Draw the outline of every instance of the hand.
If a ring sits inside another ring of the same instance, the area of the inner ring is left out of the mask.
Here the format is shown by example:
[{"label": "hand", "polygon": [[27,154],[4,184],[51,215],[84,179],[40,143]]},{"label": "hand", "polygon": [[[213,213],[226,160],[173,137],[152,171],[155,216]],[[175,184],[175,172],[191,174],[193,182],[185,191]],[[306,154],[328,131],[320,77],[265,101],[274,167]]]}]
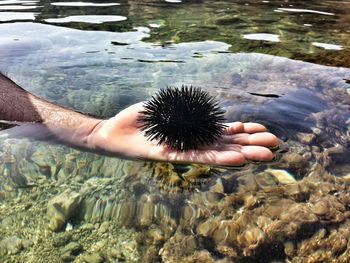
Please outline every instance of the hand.
[{"label": "hand", "polygon": [[244,164],[246,160],[264,161],[268,161],[273,158],[273,154],[269,148],[278,146],[278,139],[273,134],[266,132],[266,128],[262,125],[257,123],[240,123],[242,122],[227,123],[228,127],[225,129],[224,136],[217,141],[214,145],[204,147],[200,149],[187,151],[183,152],[172,149],[164,145],[157,145],[157,141],[148,141],[144,134],[139,128],[138,118],[139,112],[143,109],[142,102],[131,106],[122,111],[114,117],[110,119],[101,121],[94,129],[89,136],[88,142],[91,147],[97,150],[104,151],[110,154],[118,154],[127,157],[163,161],[186,163],[196,163],[220,165],[235,166]]}]

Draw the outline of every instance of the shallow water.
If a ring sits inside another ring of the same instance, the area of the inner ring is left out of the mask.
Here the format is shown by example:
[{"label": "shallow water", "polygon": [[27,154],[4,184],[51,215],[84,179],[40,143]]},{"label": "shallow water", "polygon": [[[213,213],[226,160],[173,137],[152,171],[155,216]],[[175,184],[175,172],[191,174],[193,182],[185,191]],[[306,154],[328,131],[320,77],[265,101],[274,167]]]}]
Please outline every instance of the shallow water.
[{"label": "shallow water", "polygon": [[350,248],[347,241],[350,236],[349,226],[350,124],[349,3],[336,1],[185,1],[47,1],[2,0],[0,4],[0,70],[29,91],[53,102],[103,118],[111,117],[125,107],[148,98],[161,88],[168,86],[192,85],[201,87],[219,99],[228,121],[257,121],[264,124],[282,140],[274,161],[267,163],[249,163],[243,167],[229,168],[122,160],[79,151],[50,143],[14,138],[11,129],[0,131],[0,258],[5,262],[49,262],[87,262],[286,262],[349,262]]}]

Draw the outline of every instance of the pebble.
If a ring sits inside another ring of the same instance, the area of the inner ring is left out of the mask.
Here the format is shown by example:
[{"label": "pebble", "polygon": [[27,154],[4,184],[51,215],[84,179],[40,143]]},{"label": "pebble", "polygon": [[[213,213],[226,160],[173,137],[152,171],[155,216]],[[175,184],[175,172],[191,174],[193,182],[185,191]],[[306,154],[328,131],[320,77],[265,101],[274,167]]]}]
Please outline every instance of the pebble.
[{"label": "pebble", "polygon": [[70,243],[65,246],[65,247],[61,249],[61,256],[62,260],[68,262],[73,261],[76,256],[80,254],[83,250],[83,246],[76,242],[70,242]]},{"label": "pebble", "polygon": [[274,176],[279,183],[282,184],[291,184],[296,182],[296,181],[293,175],[292,175],[288,172],[284,170],[280,169],[267,169],[266,172]]},{"label": "pebble", "polygon": [[224,187],[223,182],[221,178],[218,178],[213,186],[210,187],[209,191],[211,192],[220,193],[224,193]]},{"label": "pebble", "polygon": [[298,166],[302,165],[303,159],[304,159],[302,155],[301,155],[297,153],[292,152],[284,154],[282,159],[288,163],[289,165]]},{"label": "pebble", "polygon": [[165,239],[163,232],[159,229],[157,228],[153,228],[148,231],[148,236],[149,236],[152,241],[153,239],[153,243],[159,243],[164,241]]},{"label": "pebble", "polygon": [[102,223],[99,228],[99,233],[103,234],[107,232],[109,228],[109,224],[110,225],[108,221],[106,221]]},{"label": "pebble", "polygon": [[58,195],[51,199],[48,203],[47,211],[47,215],[50,221],[49,228],[53,231],[58,231],[62,229],[64,225],[70,218],[80,203],[81,201],[81,195],[71,190],[67,190],[62,193]]},{"label": "pebble", "polygon": [[88,254],[83,256],[82,259],[85,261],[83,262],[90,263],[100,263],[104,262],[104,258],[98,253],[91,253],[93,254]]},{"label": "pebble", "polygon": [[302,143],[305,144],[311,144],[314,140],[316,137],[317,136],[313,133],[306,133],[298,132],[297,135],[298,140]]},{"label": "pebble", "polygon": [[52,243],[54,247],[61,247],[65,245],[71,240],[73,234],[65,232],[60,232],[62,233],[57,233],[53,238],[53,243]]},{"label": "pebble", "polygon": [[20,253],[24,248],[23,242],[24,241],[16,236],[12,236],[4,239],[0,242],[0,249],[3,251],[0,251],[1,252],[5,252],[4,254],[8,253],[8,254],[12,255]]}]

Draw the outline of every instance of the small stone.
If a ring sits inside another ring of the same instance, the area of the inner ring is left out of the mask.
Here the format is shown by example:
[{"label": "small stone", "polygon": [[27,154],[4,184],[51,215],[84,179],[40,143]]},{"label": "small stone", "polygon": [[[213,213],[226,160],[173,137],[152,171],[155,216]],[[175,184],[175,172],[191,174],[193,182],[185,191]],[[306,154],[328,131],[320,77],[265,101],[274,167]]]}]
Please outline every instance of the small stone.
[{"label": "small stone", "polygon": [[284,251],[286,255],[290,257],[293,256],[295,249],[295,248],[294,244],[290,241],[286,242],[284,244]]},{"label": "small stone", "polygon": [[119,250],[115,248],[111,248],[113,249],[110,249],[109,253],[111,257],[116,259],[121,257],[121,254]]},{"label": "small stone", "polygon": [[80,203],[81,199],[81,195],[71,190],[67,190],[57,196],[56,196],[48,202],[47,215],[50,221],[49,228],[53,231],[57,231],[61,230],[65,223],[69,220]]},{"label": "small stone", "polygon": [[315,135],[320,135],[322,131],[321,129],[316,127],[312,127],[311,129]]},{"label": "small stone", "polygon": [[157,228],[153,228],[148,231],[148,235],[154,243],[159,243],[165,240],[164,234],[163,234],[162,230]]},{"label": "small stone", "polygon": [[200,262],[213,263],[215,262],[210,252],[206,250],[202,250],[200,251],[196,251],[192,257],[190,258],[194,260],[192,261]]},{"label": "small stone", "polygon": [[[10,255],[14,255],[20,253],[24,248],[23,244],[23,240],[19,238],[16,236],[11,236],[13,237],[8,237],[4,239],[0,242],[0,249],[3,250],[5,251],[3,252],[10,254]],[[1,256],[1,252],[0,250],[0,254]]]},{"label": "small stone", "polygon": [[217,227],[217,223],[215,219],[209,219],[209,220],[202,223],[198,225],[196,231],[198,235],[201,235],[206,237],[211,236],[216,229]]},{"label": "small stone", "polygon": [[296,183],[296,181],[293,175],[292,175],[286,171],[281,169],[267,169],[266,172],[274,176],[277,181],[281,184],[291,184]]},{"label": "small stone", "polygon": [[94,230],[95,228],[95,226],[91,223],[87,223],[83,224],[80,228],[80,229],[85,230]]},{"label": "small stone", "polygon": [[307,204],[296,203],[292,205],[290,205],[284,212],[283,210],[280,216],[280,219],[286,222],[293,222],[291,223],[301,222],[304,224],[317,222],[318,220],[317,216],[315,215]]},{"label": "small stone", "polygon": [[317,215],[324,215],[329,212],[329,208],[327,202],[321,201],[317,202],[312,208],[313,213],[315,213]]},{"label": "small stone", "polygon": [[110,225],[108,221],[105,222],[104,222],[100,225],[99,229],[99,233],[100,233],[102,234],[107,232],[109,228],[109,224]]},{"label": "small stone", "polygon": [[298,134],[297,132],[297,137],[300,142],[304,144],[311,144],[316,137],[317,136],[313,133],[305,133],[299,132]]},{"label": "small stone", "polygon": [[255,175],[255,180],[257,185],[262,189],[266,189],[277,186],[273,176],[271,174],[264,172],[263,172]]},{"label": "small stone", "polygon": [[256,223],[258,227],[262,229],[263,230],[264,230],[274,221],[268,217],[264,216],[259,216],[257,219]]},{"label": "small stone", "polygon": [[48,227],[53,231],[57,231],[61,230],[64,225],[65,224],[67,219],[61,207],[55,204],[52,204],[51,206],[50,204],[47,210],[47,214],[49,218],[50,221]]},{"label": "small stone", "polygon": [[147,227],[151,225],[154,218],[154,208],[155,208],[154,204],[150,203],[142,203],[144,204],[140,204],[137,210],[137,211],[139,214],[137,215],[139,224],[144,227]]},{"label": "small stone", "polygon": [[89,254],[85,255],[82,257],[85,262],[88,263],[100,263],[104,262],[104,258],[98,253],[91,253],[93,254]]},{"label": "small stone", "polygon": [[209,191],[211,192],[220,193],[224,193],[225,189],[224,191],[224,187],[223,182],[221,178],[218,178],[213,186],[210,187]]},{"label": "small stone", "polygon": [[159,255],[159,248],[156,247],[158,246],[152,245],[151,246],[147,246],[147,250],[143,255],[142,262],[160,262]]},{"label": "small stone", "polygon": [[71,233],[63,232],[62,233],[58,233],[55,235],[54,235],[52,243],[54,247],[60,247],[65,245],[71,240],[72,236],[72,234]]},{"label": "small stone", "polygon": [[70,243],[65,246],[65,247],[61,249],[61,256],[62,260],[67,262],[68,261],[73,261],[76,256],[80,254],[83,250],[83,246],[76,242],[70,242]]},{"label": "small stone", "polygon": [[344,146],[340,145],[341,144],[336,144],[336,145],[327,149],[326,150],[327,153],[330,154],[343,154],[341,153],[345,152],[345,150]]},{"label": "small stone", "polygon": [[292,152],[284,154],[282,160],[286,162],[290,165],[295,166],[301,166],[304,159],[304,157],[297,153]]},{"label": "small stone", "polygon": [[253,249],[260,245],[263,241],[265,238],[265,234],[260,228],[256,227],[252,227],[241,234],[237,237],[237,242],[243,247],[247,248],[248,250]]},{"label": "small stone", "polygon": [[69,223],[67,223],[65,230],[66,231],[71,231],[73,229],[73,225]]},{"label": "small stone", "polygon": [[71,242],[65,246],[62,250],[63,253],[69,252],[75,255],[79,254],[83,249],[83,248],[79,243],[75,242]]},{"label": "small stone", "polygon": [[251,209],[257,204],[258,200],[258,198],[257,197],[252,195],[253,194],[248,194],[244,199],[244,206],[249,209]]}]

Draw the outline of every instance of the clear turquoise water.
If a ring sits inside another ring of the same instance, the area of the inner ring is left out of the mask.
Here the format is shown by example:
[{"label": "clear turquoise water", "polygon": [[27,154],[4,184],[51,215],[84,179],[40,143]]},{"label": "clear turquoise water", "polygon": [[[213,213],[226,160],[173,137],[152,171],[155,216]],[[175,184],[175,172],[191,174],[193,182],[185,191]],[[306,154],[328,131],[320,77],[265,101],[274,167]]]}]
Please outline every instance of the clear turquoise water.
[{"label": "clear turquoise water", "polygon": [[[330,173],[340,178],[349,174],[350,94],[348,81],[350,77],[349,40],[350,4],[346,1],[224,1],[122,1],[70,2],[1,0],[0,5],[0,70],[29,91],[52,102],[103,118],[110,117],[129,105],[147,99],[160,88],[185,84],[199,86],[220,99],[228,120],[259,121],[281,138],[281,146],[274,161],[268,164],[249,164],[242,170],[254,176],[267,168],[287,170],[297,181],[308,176],[318,157],[317,153],[340,147],[323,166]],[[45,210],[49,199],[68,188],[78,192],[96,177],[95,185],[102,184],[106,178],[110,179],[107,190],[99,189],[96,194],[109,199],[117,190],[119,203],[140,202],[144,192],[153,192],[180,226],[184,205],[195,197],[186,187],[181,195],[167,180],[154,177],[155,163],[141,163],[94,155],[47,143],[8,138],[9,129],[0,133],[0,172],[1,208],[4,214],[9,207],[29,203],[40,210],[37,231],[44,231],[46,224]],[[33,247],[2,257],[15,261],[40,259],[40,245],[32,241]],[[212,168],[216,172],[203,179],[203,186],[193,186],[201,193],[206,193],[220,176],[233,175],[231,170]],[[2,213],[0,230],[5,241],[11,227],[19,238],[31,239]],[[138,221],[134,222],[126,215],[126,219],[108,218],[112,222],[121,221],[123,226],[129,226],[137,232],[148,233]],[[300,165],[287,164],[282,156],[293,151],[305,157]],[[71,219],[75,231],[91,219],[86,216]],[[194,250],[209,249],[216,258],[223,258],[224,254],[203,244]],[[163,241],[151,246],[144,245],[143,250],[155,246],[159,251],[173,234],[169,234]],[[33,210],[23,214],[18,207],[12,215],[24,218],[32,216]],[[308,143],[299,138],[306,134],[317,137]],[[264,255],[262,263],[275,259]],[[82,194],[87,201],[93,194]],[[166,225],[161,219],[154,225]],[[165,256],[152,259],[167,261]],[[224,195],[236,193],[232,189]],[[85,243],[87,253],[92,251]],[[137,171],[134,177],[131,166]],[[278,253],[276,258],[286,258]],[[199,224],[193,221],[193,229]],[[73,260],[81,260],[81,254]],[[103,217],[94,221],[103,222]],[[35,206],[35,197],[39,200]],[[86,212],[82,206],[82,215]],[[50,238],[56,238],[51,232]]]}]

